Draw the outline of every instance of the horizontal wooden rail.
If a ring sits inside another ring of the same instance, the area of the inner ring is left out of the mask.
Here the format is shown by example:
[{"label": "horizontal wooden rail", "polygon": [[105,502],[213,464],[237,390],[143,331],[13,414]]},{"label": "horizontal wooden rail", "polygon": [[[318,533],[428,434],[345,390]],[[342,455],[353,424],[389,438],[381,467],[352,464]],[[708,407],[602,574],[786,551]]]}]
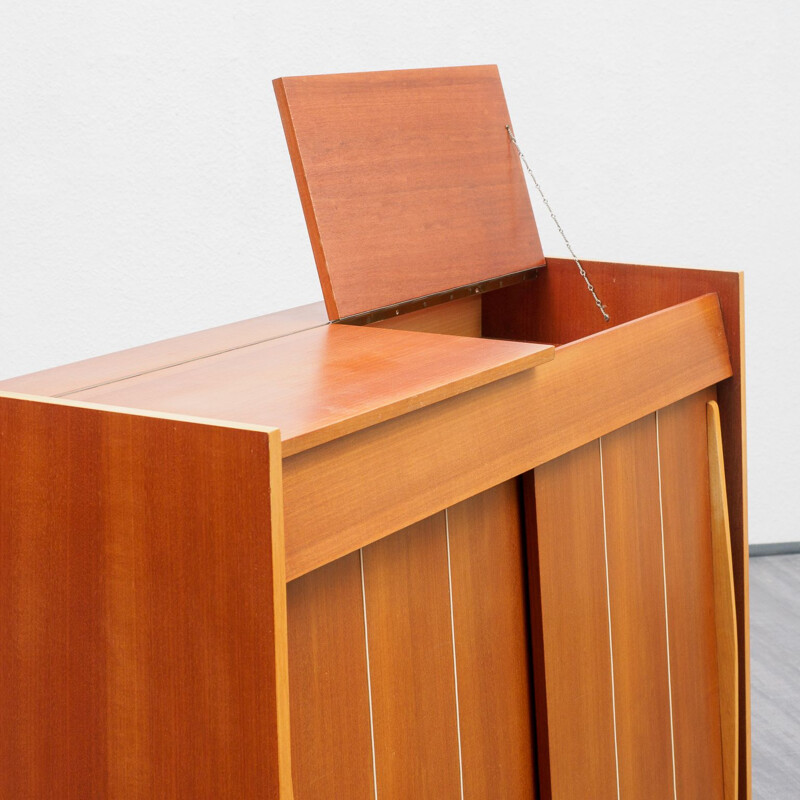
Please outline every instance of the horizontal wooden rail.
[{"label": "horizontal wooden rail", "polygon": [[530,469],[730,376],[731,366],[717,295],[709,294],[558,348],[555,361],[284,459],[287,576],[290,580],[501,482]]}]

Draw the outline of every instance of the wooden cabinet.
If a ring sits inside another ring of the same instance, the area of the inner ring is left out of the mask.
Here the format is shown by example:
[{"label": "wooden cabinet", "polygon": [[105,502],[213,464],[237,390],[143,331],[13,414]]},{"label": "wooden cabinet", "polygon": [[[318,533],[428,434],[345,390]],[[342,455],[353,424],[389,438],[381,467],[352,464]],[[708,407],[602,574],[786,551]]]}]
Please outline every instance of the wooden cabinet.
[{"label": "wooden cabinet", "polygon": [[741,275],[731,273],[584,262],[612,318],[605,324],[569,261],[543,257],[518,161],[507,137],[508,114],[495,67],[284,79],[276,87],[326,302],[0,383],[0,797],[217,798],[749,798],[749,722]]}]

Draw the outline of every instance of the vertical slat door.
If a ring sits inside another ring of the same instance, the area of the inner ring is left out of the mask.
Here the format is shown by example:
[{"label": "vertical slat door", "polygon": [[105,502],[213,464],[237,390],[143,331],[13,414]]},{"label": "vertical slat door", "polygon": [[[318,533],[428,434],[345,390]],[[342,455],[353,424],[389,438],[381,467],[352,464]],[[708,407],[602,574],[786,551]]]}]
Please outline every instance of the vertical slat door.
[{"label": "vertical slat door", "polygon": [[451,634],[450,601],[445,513],[440,513],[370,546],[363,550],[367,629],[369,638],[370,671],[378,797],[459,797],[460,764],[455,675]]},{"label": "vertical slat door", "polygon": [[599,441],[595,441],[547,463],[525,478],[525,489],[531,582],[534,670],[542,797],[570,798],[593,797],[599,800],[617,797],[617,777],[612,666],[609,631],[608,596],[601,467]]},{"label": "vertical slat door", "polygon": [[577,797],[722,798],[720,698],[717,674],[705,405],[714,392],[708,389],[537,468],[525,481],[532,571],[532,622],[542,796],[560,799]]},{"label": "vertical slat door", "polygon": [[674,794],[671,704],[662,542],[658,454],[655,415],[650,415],[601,439],[601,460],[608,560],[609,610],[614,671],[615,723],[619,765],[619,791],[621,797],[671,798]]},{"label": "vertical slat door", "polygon": [[289,583],[287,588],[288,636],[290,675],[290,702],[292,749],[292,777],[295,798],[342,797],[363,800],[374,796],[370,711],[360,554],[353,553]]},{"label": "vertical slat door", "polygon": [[518,482],[513,479],[291,582],[288,588],[289,655],[294,791],[296,800],[325,797],[370,798],[504,798],[526,800],[535,796],[534,755],[524,546]]},{"label": "vertical slat door", "polygon": [[706,405],[715,395],[713,389],[693,396],[660,411],[658,415],[668,609],[670,628],[670,659],[672,678],[672,707],[675,729],[676,790],[679,797],[721,798],[721,760],[720,699],[717,675],[712,548],[710,533],[710,500],[706,421]]},{"label": "vertical slat door", "polygon": [[495,797],[511,800],[525,800],[534,797],[534,760],[531,679],[528,661],[529,645],[527,633],[525,556],[521,519],[518,482],[513,479],[448,509],[447,514],[452,583],[453,630],[455,643],[461,743],[465,797],[474,800]]}]

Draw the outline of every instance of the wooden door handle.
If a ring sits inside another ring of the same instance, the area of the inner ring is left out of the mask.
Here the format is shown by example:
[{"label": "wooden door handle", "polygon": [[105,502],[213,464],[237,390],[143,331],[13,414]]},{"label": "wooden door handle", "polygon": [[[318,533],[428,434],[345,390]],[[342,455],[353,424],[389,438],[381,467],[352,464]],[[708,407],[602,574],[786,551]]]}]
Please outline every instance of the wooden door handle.
[{"label": "wooden door handle", "polygon": [[726,490],[719,406],[714,400],[707,403],[707,420],[711,513],[711,523],[716,639],[719,686],[724,794],[725,800],[736,800],[738,796],[738,749],[739,727],[738,686],[738,647],[729,517]]}]

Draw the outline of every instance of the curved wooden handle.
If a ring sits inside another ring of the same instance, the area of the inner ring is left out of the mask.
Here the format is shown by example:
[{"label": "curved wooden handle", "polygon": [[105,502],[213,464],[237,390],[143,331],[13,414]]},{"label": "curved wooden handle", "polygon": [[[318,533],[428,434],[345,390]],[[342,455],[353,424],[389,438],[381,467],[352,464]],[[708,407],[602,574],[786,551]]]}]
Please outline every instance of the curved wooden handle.
[{"label": "curved wooden handle", "polygon": [[738,648],[729,518],[726,489],[719,408],[715,400],[707,403],[707,419],[711,514],[711,525],[717,652],[720,706],[724,794],[725,800],[736,800],[738,796],[738,749],[739,727],[738,688]]}]

